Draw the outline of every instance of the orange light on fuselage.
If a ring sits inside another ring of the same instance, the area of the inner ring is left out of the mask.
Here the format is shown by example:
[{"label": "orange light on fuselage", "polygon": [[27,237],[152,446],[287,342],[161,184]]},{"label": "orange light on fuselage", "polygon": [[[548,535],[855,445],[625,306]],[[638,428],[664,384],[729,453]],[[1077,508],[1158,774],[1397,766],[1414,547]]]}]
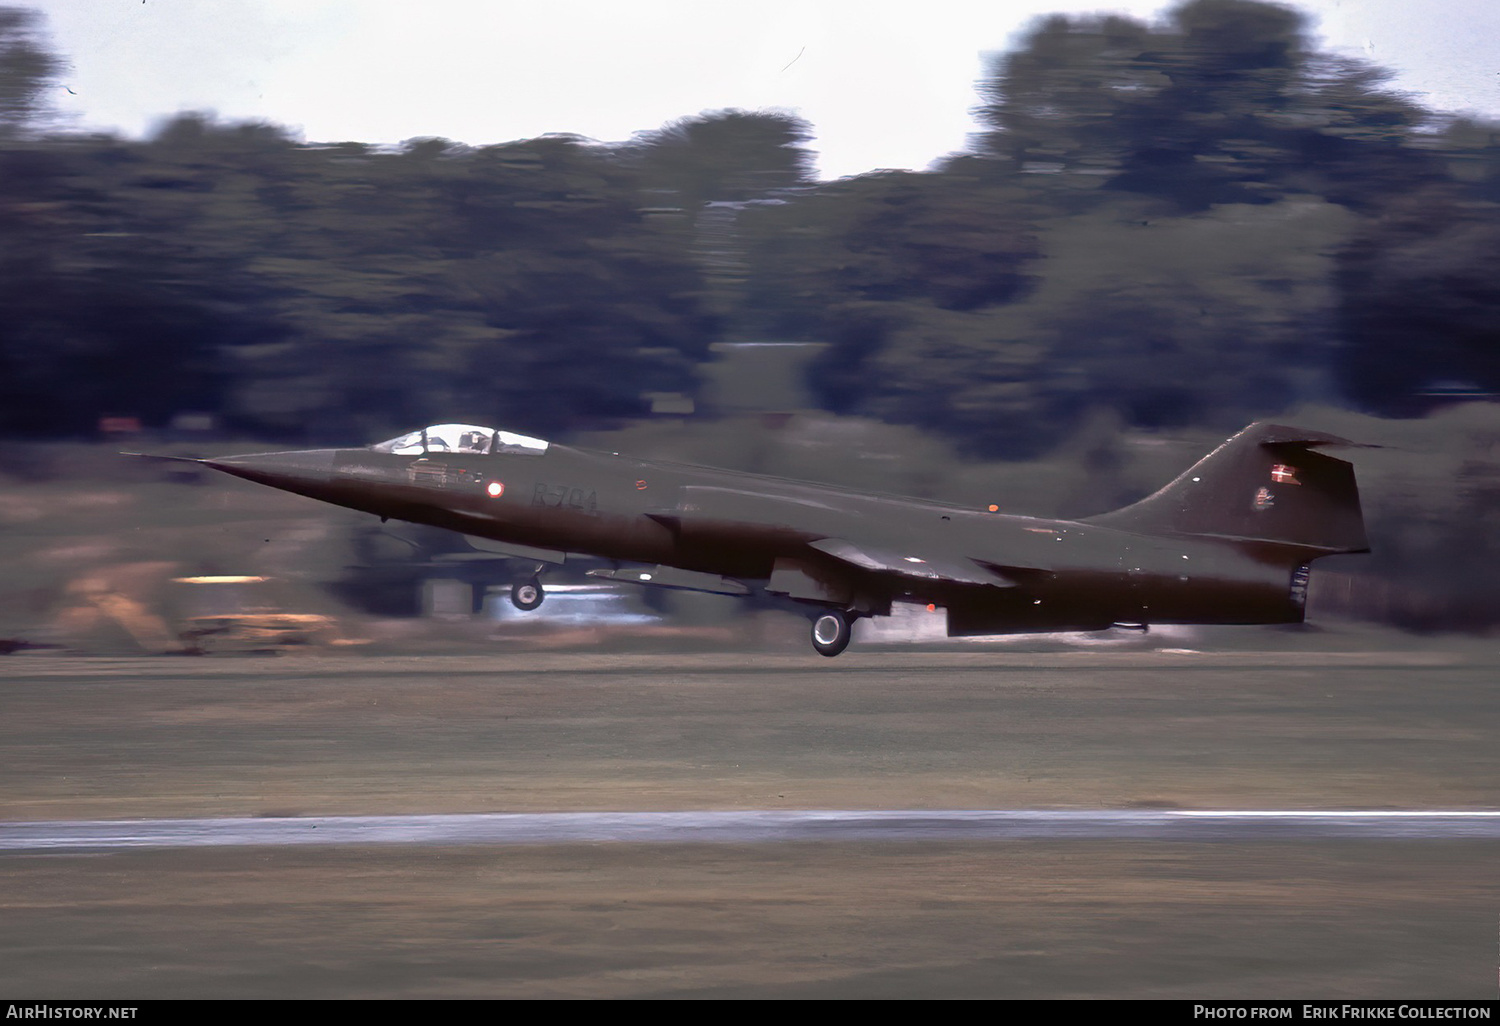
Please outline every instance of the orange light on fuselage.
[{"label": "orange light on fuselage", "polygon": [[502,482],[496,481],[491,481],[486,488],[486,493],[493,498],[498,498],[502,496],[504,492],[504,486]]}]

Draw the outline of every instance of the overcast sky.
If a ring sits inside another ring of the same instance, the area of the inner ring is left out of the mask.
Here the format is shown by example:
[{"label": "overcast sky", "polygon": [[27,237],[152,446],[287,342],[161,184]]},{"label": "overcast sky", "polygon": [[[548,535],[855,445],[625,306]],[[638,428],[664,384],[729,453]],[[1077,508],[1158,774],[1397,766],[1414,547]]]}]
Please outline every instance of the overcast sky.
[{"label": "overcast sky", "polygon": [[[292,128],[309,141],[396,142],[418,136],[440,136],[477,146],[561,131],[613,142],[679,117],[724,107],[791,109],[814,124],[822,176],[837,177],[884,167],[919,169],[966,144],[984,52],[1007,50],[1032,18],[1044,13],[1116,10],[1151,19],[1175,4],[1152,0],[793,0],[80,0],[41,0],[53,46],[71,64],[53,104],[73,130],[105,129],[139,137],[164,116],[185,110],[213,111],[223,120],[267,120]],[[1401,73],[1396,84],[1437,110],[1473,111],[1500,118],[1500,0],[1300,0],[1324,48],[1361,56]]]}]

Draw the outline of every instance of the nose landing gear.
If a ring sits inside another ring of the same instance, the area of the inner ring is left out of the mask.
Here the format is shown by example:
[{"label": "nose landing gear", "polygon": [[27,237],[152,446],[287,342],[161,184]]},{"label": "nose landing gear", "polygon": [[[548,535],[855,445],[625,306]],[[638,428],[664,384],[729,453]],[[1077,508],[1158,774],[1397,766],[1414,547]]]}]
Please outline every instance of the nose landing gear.
[{"label": "nose landing gear", "polygon": [[510,597],[511,601],[516,608],[523,611],[531,611],[539,607],[545,599],[545,592],[539,580],[534,577],[526,581],[517,583],[512,586]]}]

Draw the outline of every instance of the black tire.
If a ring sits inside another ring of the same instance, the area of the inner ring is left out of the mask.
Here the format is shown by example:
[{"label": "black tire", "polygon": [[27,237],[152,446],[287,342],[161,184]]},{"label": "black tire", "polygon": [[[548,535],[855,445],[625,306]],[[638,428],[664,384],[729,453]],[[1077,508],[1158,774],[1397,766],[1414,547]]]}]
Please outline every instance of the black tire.
[{"label": "black tire", "polygon": [[511,601],[516,608],[523,611],[532,611],[539,607],[545,599],[545,593],[540,582],[533,578],[527,581],[514,584],[511,590]]},{"label": "black tire", "polygon": [[842,610],[828,609],[818,614],[812,621],[811,638],[814,649],[821,655],[834,658],[846,649],[852,637],[852,621]]}]

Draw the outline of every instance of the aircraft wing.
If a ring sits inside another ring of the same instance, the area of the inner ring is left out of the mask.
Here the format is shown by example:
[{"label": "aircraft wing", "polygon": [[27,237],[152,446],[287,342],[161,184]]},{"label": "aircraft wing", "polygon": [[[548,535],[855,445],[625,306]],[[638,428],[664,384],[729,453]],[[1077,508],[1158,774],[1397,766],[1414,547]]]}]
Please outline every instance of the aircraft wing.
[{"label": "aircraft wing", "polygon": [[474,536],[465,535],[465,539],[479,558],[492,558],[499,557],[533,561],[544,564],[561,565],[567,560],[567,552],[532,547],[515,543],[499,542]]},{"label": "aircraft wing", "polygon": [[926,580],[1005,588],[1016,586],[1017,582],[999,570],[959,555],[937,552],[925,547],[920,551],[883,543],[855,542],[837,538],[825,538],[807,543],[810,547],[841,561],[865,570],[892,574]]},{"label": "aircraft wing", "polygon": [[[1010,568],[975,559],[956,549],[926,538],[914,542],[883,536],[867,517],[851,517],[848,509],[820,494],[794,495],[764,494],[748,488],[693,485],[678,490],[676,505],[648,510],[646,515],[676,531],[704,525],[744,524],[793,530],[814,537],[806,545],[856,570],[919,580],[984,587],[1013,588],[1041,568]],[[873,526],[877,533],[865,534]]]},{"label": "aircraft wing", "polygon": [[732,523],[774,527],[808,523],[832,522],[844,513],[839,507],[811,494],[804,496],[767,495],[750,488],[738,488],[716,485],[687,485],[677,490],[675,505],[646,510],[646,516],[674,529],[696,525]]}]

